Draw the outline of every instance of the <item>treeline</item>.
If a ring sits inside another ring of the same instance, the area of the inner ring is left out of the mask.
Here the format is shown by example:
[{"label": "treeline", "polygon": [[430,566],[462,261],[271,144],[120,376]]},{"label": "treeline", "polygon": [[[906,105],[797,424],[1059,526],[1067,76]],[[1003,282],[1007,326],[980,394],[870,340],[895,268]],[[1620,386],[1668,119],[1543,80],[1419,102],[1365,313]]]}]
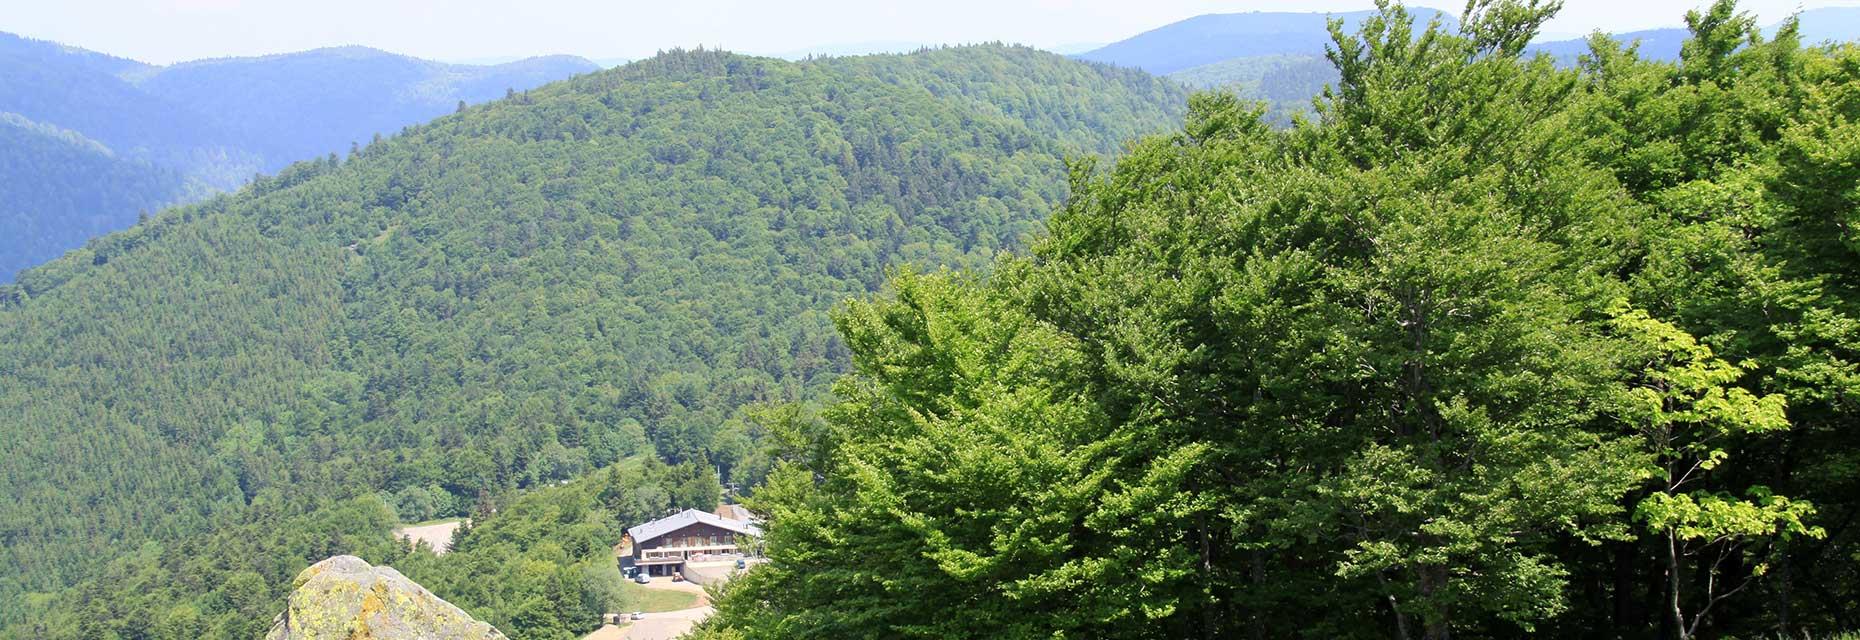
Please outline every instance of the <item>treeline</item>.
[{"label": "treeline", "polygon": [[1333,27],[1338,80],[1311,122],[1280,132],[1231,94],[1198,95],[1179,133],[1145,139],[1107,173],[1079,166],[1068,203],[1027,255],[1002,259],[987,278],[948,271],[898,275],[882,296],[850,306],[836,320],[856,366],[819,420],[793,419],[780,431],[796,434],[750,506],[768,517],[767,564],[732,585],[701,638],[1821,637],[1860,627],[1860,430],[1860,247],[1853,234],[1860,133],[1860,47],[1802,47],[1792,22],[1769,40],[1728,0],[1687,16],[1692,35],[1677,63],[1651,62],[1600,36],[1578,69],[1520,54],[1557,3],[1474,2],[1457,33],[1437,27],[1412,36],[1405,11],[1390,7],[1354,34]]},{"label": "treeline", "polygon": [[[747,488],[772,464],[744,407],[820,398],[848,361],[827,312],[842,300],[874,292],[894,264],[987,266],[998,252],[1019,248],[1066,195],[1065,156],[1115,151],[1122,140],[1179,119],[1186,97],[1166,81],[1021,48],[982,45],[895,56],[792,63],[686,50],[469,109],[345,155],[300,163],[233,194],[170,211],[27,272],[0,292],[0,521],[0,623],[27,623],[27,599],[60,609],[79,595],[136,588],[150,611],[187,590],[112,578],[112,561],[151,542],[173,554],[212,553],[214,532],[243,530],[261,502],[279,510],[254,528],[314,517],[325,499],[373,500],[407,519],[462,515],[508,491],[552,485],[639,455]],[[293,569],[256,569],[275,608]],[[296,548],[278,554],[280,565],[318,560]],[[367,535],[374,518],[339,518],[366,527],[341,530]]]}]

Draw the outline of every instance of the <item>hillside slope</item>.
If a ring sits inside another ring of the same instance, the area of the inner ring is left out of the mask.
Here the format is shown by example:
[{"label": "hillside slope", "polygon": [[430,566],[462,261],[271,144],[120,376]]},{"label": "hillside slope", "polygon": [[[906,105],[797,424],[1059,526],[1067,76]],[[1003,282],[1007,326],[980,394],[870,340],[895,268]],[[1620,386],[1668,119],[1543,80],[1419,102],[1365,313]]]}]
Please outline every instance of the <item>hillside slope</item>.
[{"label": "hillside slope", "polygon": [[1184,96],[1171,82],[1027,49],[985,46],[795,64],[712,52],[677,52],[453,114],[340,160],[301,163],[235,194],[175,210],[25,273],[0,298],[0,435],[0,492],[17,498],[0,505],[0,594],[57,590],[96,574],[101,560],[145,542],[177,542],[304,498],[437,492],[447,513],[460,513],[485,494],[554,482],[639,452],[716,466],[730,480],[752,481],[761,473],[738,409],[748,403],[815,397],[844,366],[846,357],[825,313],[842,299],[871,292],[893,265],[981,267],[1034,232],[1065,193],[1065,156],[1102,153],[1180,117]]}]

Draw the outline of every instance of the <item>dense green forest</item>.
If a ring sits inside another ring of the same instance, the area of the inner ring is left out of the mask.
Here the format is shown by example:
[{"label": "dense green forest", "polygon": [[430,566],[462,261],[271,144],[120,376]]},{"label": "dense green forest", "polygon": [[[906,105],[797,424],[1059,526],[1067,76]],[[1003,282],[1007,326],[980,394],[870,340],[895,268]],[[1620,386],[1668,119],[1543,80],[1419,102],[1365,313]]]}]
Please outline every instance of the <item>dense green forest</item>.
[{"label": "dense green forest", "polygon": [[943,271],[898,274],[883,293],[835,315],[855,367],[819,418],[787,420],[794,437],[749,504],[767,517],[769,563],[731,584],[703,638],[1061,638],[1827,637],[1860,625],[1860,280],[1860,243],[1854,234],[1860,161],[1860,46],[1803,47],[1792,24],[1769,39],[1727,0],[1687,16],[1691,35],[1678,62],[1647,61],[1601,36],[1577,69],[1521,52],[1557,3],[1475,1],[1458,29],[1434,27],[1415,37],[1398,7],[1334,37],[1338,81],[1310,121],[1280,132],[1231,94],[1199,94],[1178,133],[1145,139],[1107,171],[1076,168],[1071,197],[1030,252],[1001,260],[988,275]]},{"label": "dense green forest", "polygon": [[[159,214],[0,285],[0,486],[0,617],[8,636],[244,637],[277,610],[295,570],[338,551],[394,565],[386,528],[393,520],[463,514],[636,457],[662,460],[685,488],[694,475],[752,486],[771,464],[748,406],[819,399],[849,360],[827,312],[838,303],[876,291],[893,265],[981,269],[1034,234],[1067,194],[1066,157],[1102,154],[1180,120],[1187,98],[1174,82],[1018,47],[981,46],[797,63],[682,50],[464,110],[344,156],[296,164],[235,193]],[[527,599],[493,594],[460,596],[461,605],[521,638],[561,638],[554,628],[517,614]],[[666,497],[626,489],[637,510],[588,515],[598,528],[663,510]],[[76,620],[110,627],[33,627],[31,620]],[[585,549],[569,548],[562,567],[582,561]],[[137,621],[178,618],[171,630]]]},{"label": "dense green forest", "polygon": [[[598,68],[579,58],[552,56],[488,66],[442,64],[354,46],[256,58],[228,58],[158,66],[0,32],[0,120],[12,122],[0,151],[0,283],[9,282],[19,270],[45,262],[93,238],[134,225],[140,211],[201,199],[215,191],[237,188],[258,172],[274,172],[294,161],[326,155],[456,110],[460,102],[480,103]],[[22,134],[48,129],[58,132],[51,138],[19,139]],[[80,149],[57,143],[74,136],[83,140]]]}]

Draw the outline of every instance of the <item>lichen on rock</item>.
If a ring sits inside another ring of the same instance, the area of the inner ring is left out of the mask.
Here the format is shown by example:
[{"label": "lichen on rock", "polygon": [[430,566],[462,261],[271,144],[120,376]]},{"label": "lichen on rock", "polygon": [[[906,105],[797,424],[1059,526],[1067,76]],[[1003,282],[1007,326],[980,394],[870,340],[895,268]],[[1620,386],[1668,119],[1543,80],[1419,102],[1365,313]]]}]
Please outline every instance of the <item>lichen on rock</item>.
[{"label": "lichen on rock", "polygon": [[504,640],[505,636],[487,623],[480,622],[390,567],[375,567],[355,556],[336,556],[312,565],[297,576],[286,609],[275,620],[266,640],[327,640],[460,638]]}]

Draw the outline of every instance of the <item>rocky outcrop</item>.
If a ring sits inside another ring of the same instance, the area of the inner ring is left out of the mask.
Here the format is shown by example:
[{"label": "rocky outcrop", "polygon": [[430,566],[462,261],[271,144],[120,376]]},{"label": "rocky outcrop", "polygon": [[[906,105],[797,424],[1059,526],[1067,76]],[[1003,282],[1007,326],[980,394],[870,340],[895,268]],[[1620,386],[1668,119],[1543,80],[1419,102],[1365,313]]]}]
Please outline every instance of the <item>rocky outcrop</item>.
[{"label": "rocky outcrop", "polygon": [[277,617],[266,640],[426,639],[430,638],[505,639],[504,635],[486,623],[481,622],[389,567],[375,567],[354,556],[336,556],[314,564],[296,576],[286,611]]}]

